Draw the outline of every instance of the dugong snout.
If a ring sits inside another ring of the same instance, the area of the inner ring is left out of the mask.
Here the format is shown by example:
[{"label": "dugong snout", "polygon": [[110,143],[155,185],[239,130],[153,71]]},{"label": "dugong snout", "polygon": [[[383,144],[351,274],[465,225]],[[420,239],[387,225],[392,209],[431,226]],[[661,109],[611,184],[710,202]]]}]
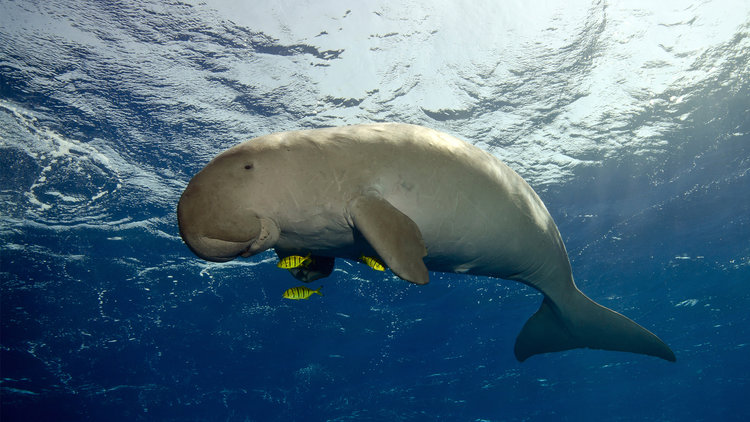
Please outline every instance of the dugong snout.
[{"label": "dugong snout", "polygon": [[198,182],[191,181],[181,196],[177,209],[179,230],[182,238],[191,250],[199,257],[206,260],[218,262],[230,261],[240,255],[247,256],[257,253],[254,247],[262,236],[261,222],[258,216],[239,207],[234,207],[221,198],[216,189],[198,180]]}]

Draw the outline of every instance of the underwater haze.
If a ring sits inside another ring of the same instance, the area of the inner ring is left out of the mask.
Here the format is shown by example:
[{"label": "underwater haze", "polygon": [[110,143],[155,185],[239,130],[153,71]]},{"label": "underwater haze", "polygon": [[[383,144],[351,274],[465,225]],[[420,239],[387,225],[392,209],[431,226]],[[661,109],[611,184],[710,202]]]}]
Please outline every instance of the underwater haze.
[{"label": "underwater haze", "polygon": [[[0,0],[0,420],[5,421],[600,421],[746,421],[750,416],[750,15],[747,1],[386,1]],[[226,263],[209,263],[194,256],[179,237],[175,206],[189,179],[217,154],[238,142],[272,132],[382,121],[420,124],[457,136],[504,160],[539,193],[563,234],[578,287],[591,298],[652,330],[676,352],[677,363],[630,353],[583,349],[539,355],[519,364],[512,353],[516,336],[543,299],[539,292],[514,281],[432,272],[430,284],[417,286],[360,264],[338,259],[334,274],[308,286],[325,294],[295,301],[281,298],[285,290],[299,285],[270,252]]]}]

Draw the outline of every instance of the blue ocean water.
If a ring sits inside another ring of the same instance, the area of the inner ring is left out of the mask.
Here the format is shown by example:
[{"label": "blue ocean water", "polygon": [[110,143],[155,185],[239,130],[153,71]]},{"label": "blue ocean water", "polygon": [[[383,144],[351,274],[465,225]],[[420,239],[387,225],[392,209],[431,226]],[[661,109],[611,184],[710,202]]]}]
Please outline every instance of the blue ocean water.
[{"label": "blue ocean water", "polygon": [[[119,1],[2,1],[0,5],[0,411],[2,421],[29,420],[287,421],[746,420],[750,415],[750,240],[750,7],[743,1],[609,3],[601,1],[548,3],[415,1],[345,4],[341,2]],[[512,355],[515,337],[541,300],[541,294],[516,282],[433,272],[429,285],[420,286],[340,260],[330,278],[320,280],[325,296],[303,301],[283,301],[281,292],[299,283],[277,267],[272,253],[222,264],[201,261],[180,241],[175,214],[177,199],[192,175],[220,151],[243,140],[271,132],[377,121],[397,121],[424,125],[453,134],[497,155],[527,179],[545,201],[565,240],[578,286],[590,297],[651,329],[675,350],[677,363],[626,353],[582,349],[537,356],[519,364]]]}]

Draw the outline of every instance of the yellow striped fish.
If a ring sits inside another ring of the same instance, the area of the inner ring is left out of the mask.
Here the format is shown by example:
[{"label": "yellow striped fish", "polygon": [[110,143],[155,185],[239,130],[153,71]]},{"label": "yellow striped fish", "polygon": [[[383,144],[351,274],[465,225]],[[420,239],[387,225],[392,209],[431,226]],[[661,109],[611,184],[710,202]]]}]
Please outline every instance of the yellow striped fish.
[{"label": "yellow striped fish", "polygon": [[294,300],[307,299],[314,293],[323,296],[320,292],[322,286],[317,289],[318,290],[313,290],[304,286],[297,286],[299,287],[294,287],[287,290],[283,293],[283,298],[290,299]]},{"label": "yellow striped fish", "polygon": [[277,266],[277,267],[285,269],[289,269],[301,267],[309,265],[312,261],[309,254],[304,257],[297,255],[291,255],[281,259]]},{"label": "yellow striped fish", "polygon": [[373,269],[379,271],[384,271],[385,269],[384,264],[378,259],[374,257],[369,257],[364,255],[360,257],[360,260],[366,264]]}]

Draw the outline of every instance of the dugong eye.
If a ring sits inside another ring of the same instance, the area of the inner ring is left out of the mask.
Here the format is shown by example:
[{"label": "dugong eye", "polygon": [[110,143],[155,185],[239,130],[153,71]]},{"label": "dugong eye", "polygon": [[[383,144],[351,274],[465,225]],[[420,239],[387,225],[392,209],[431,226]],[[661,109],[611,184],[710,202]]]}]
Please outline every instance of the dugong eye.
[{"label": "dugong eye", "polygon": [[249,163],[250,164],[245,164],[244,168],[247,170],[249,170],[253,169],[253,164]]}]

